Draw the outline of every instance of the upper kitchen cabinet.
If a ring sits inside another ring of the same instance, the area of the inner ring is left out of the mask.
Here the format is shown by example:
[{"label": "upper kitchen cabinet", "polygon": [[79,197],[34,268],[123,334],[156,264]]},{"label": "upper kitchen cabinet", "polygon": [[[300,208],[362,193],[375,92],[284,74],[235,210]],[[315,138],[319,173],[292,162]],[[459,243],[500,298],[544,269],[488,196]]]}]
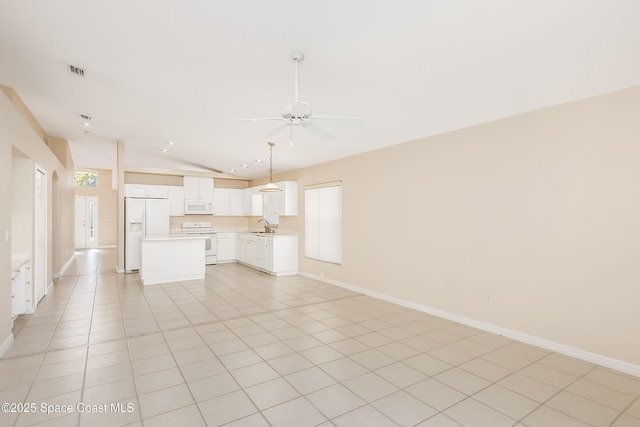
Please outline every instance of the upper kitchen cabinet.
[{"label": "upper kitchen cabinet", "polygon": [[185,216],[185,206],[184,199],[185,201],[184,192],[184,187],[180,186],[168,186],[169,198],[169,212],[170,216]]},{"label": "upper kitchen cabinet", "polygon": [[214,215],[223,216],[239,216],[244,215],[242,203],[243,189],[219,188],[214,188],[214,204],[213,211]]},{"label": "upper kitchen cabinet", "polygon": [[258,190],[262,187],[251,187],[243,190],[243,200],[242,205],[243,211],[243,215],[248,216],[263,216],[264,210],[264,200],[263,193]]},{"label": "upper kitchen cabinet", "polygon": [[226,188],[214,188],[213,192],[214,194],[213,214],[220,216],[226,216],[230,215],[229,200],[230,202],[230,189]]},{"label": "upper kitchen cabinet", "polygon": [[185,176],[184,179],[184,195],[185,199],[198,200],[196,199],[207,200],[214,200],[214,181],[212,178],[208,178]]},{"label": "upper kitchen cabinet", "polygon": [[159,185],[131,184],[125,184],[125,197],[146,198],[162,198],[167,199],[169,196],[169,191],[167,186]]},{"label": "upper kitchen cabinet", "polygon": [[296,181],[284,181],[275,183],[283,191],[271,193],[264,193],[264,203],[265,207],[264,216],[296,216],[298,213],[298,186]]},{"label": "upper kitchen cabinet", "polygon": [[243,189],[230,189],[229,198],[229,207],[230,215],[235,216],[239,216],[243,215]]}]

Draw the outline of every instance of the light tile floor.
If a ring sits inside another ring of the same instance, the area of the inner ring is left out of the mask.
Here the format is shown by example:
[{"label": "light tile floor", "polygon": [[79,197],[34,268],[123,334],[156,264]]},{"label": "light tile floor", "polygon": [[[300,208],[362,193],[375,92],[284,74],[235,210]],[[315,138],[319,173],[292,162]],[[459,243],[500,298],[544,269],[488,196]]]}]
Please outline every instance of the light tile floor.
[{"label": "light tile floor", "polygon": [[640,426],[640,379],[631,376],[302,277],[275,278],[237,264],[208,266],[206,280],[142,287],[135,274],[115,274],[114,250],[93,250],[76,254],[75,263],[31,316],[21,316],[14,326],[15,342],[0,362],[0,401],[16,403],[12,408],[23,412],[0,412],[0,426],[19,426],[176,426],[441,426],[500,427]]}]

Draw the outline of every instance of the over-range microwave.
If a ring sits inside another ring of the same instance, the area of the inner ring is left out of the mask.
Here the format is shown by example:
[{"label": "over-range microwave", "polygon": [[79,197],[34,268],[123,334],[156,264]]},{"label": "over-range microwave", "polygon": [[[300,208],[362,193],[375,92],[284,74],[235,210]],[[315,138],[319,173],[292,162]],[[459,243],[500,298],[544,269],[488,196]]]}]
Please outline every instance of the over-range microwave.
[{"label": "over-range microwave", "polygon": [[185,199],[185,214],[213,214],[213,200],[191,199]]}]

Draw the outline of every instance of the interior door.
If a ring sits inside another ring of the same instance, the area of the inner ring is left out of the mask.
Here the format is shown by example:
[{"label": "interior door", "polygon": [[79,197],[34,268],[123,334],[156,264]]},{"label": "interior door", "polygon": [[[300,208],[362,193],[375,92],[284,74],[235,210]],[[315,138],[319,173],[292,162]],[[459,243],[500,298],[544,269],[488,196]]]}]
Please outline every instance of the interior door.
[{"label": "interior door", "polygon": [[37,167],[35,174],[35,237],[34,260],[34,277],[36,294],[34,299],[37,304],[46,293],[47,252],[46,254],[47,241],[47,180],[45,171]]},{"label": "interior door", "polygon": [[75,205],[75,249],[81,249],[96,248],[98,244],[98,198],[94,196],[76,196]]}]

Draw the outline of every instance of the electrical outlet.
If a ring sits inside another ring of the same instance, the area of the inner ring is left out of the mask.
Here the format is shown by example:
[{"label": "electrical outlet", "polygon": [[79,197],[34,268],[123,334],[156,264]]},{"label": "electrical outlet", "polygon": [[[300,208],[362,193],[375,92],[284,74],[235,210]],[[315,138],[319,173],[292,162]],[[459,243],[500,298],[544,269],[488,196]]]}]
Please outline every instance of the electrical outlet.
[{"label": "electrical outlet", "polygon": [[487,297],[487,303],[490,304],[494,301],[493,300],[492,294],[488,293],[486,299]]}]

